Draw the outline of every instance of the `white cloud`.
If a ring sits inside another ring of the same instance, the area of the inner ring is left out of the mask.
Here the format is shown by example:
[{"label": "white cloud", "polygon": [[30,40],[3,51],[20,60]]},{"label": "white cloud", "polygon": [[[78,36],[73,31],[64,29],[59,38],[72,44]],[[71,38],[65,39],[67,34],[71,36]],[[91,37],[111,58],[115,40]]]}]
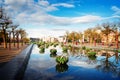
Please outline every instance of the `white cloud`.
[{"label": "white cloud", "polygon": [[[42,24],[58,25],[67,25],[76,24],[83,23],[87,23],[103,19],[99,16],[90,15],[86,15],[81,17],[75,17],[71,18],[67,17],[61,17],[50,15],[45,11],[49,11],[58,10],[58,8],[56,7],[61,6],[66,7],[71,8],[69,7],[74,7],[74,5],[65,3],[52,4],[50,5],[48,1],[41,0],[37,3],[32,0],[26,1],[28,0],[14,0],[16,1],[12,0],[5,0],[5,4],[7,5],[6,8],[8,10],[10,10],[9,13],[13,14],[13,15],[20,24],[26,23],[37,24],[44,25]],[[12,9],[12,13],[11,11]]]},{"label": "white cloud", "polygon": [[[58,6],[69,8],[71,8],[76,7],[72,4],[65,3],[51,4],[47,1],[45,0],[39,0],[38,3],[33,0],[5,0],[5,6],[6,4],[5,8],[7,9],[8,13],[12,15],[14,19],[18,21],[20,25],[22,24],[26,24],[33,25],[35,27],[40,27],[44,25],[56,26],[60,26],[65,27],[69,25],[69,26],[83,23],[88,23],[100,20],[104,19],[103,18],[99,16],[89,15],[74,17],[61,17],[48,14],[48,11],[52,11],[59,10]],[[40,29],[38,30],[39,29],[33,30],[33,29],[31,30],[27,30],[27,31],[29,34],[29,36],[34,36],[36,37],[44,35],[48,35],[50,34],[55,36],[59,35],[63,33],[62,31],[59,31],[59,33],[53,34],[52,31],[48,30],[44,30],[46,31]],[[41,33],[42,31],[46,33]],[[49,32],[51,33],[48,33]]]},{"label": "white cloud", "polygon": [[86,68],[93,68],[98,64],[95,65],[89,64],[86,62],[84,62],[79,60],[75,60],[69,63],[69,64],[73,66],[78,66]]},{"label": "white cloud", "polygon": [[58,37],[64,35],[66,31],[65,30],[55,31],[51,29],[39,28],[35,29],[29,29],[25,30],[29,33],[28,37],[32,37],[30,36],[37,38],[35,37],[40,38],[46,38],[50,36],[54,37]]},{"label": "white cloud", "polygon": [[112,9],[114,11],[115,11],[114,15],[120,15],[120,8],[119,8],[116,6],[112,6],[111,10]]},{"label": "white cloud", "polygon": [[61,6],[69,8],[71,8],[76,7],[74,5],[65,3],[60,3],[56,4],[52,4],[52,6],[58,7],[56,6]]},{"label": "white cloud", "polygon": [[61,3],[53,4],[49,4],[49,2],[48,1],[40,0],[38,2],[38,6],[39,4],[42,9],[43,7],[43,10],[47,11],[51,11],[60,10],[56,7],[62,6],[61,7],[71,8],[76,7],[74,5],[66,3]]},{"label": "white cloud", "polygon": [[44,6],[49,6],[50,5],[48,1],[41,1],[39,0],[38,3],[39,5]]},{"label": "white cloud", "polygon": [[73,22],[76,23],[88,23],[100,20],[104,19],[103,18],[99,16],[89,15],[87,15],[85,16],[73,18]]}]

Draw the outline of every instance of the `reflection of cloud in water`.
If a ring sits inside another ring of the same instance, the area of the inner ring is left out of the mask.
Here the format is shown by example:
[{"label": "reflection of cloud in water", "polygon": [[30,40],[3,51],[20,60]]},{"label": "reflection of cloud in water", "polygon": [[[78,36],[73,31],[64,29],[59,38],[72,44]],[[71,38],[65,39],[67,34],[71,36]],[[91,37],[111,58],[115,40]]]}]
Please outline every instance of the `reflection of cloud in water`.
[{"label": "reflection of cloud in water", "polygon": [[38,54],[40,49],[36,46],[38,45],[35,45],[33,50],[32,48],[32,54]]},{"label": "reflection of cloud in water", "polygon": [[48,69],[52,67],[54,67],[56,62],[51,59],[52,60],[45,60],[47,59],[40,57],[42,58],[35,58],[31,60],[29,65],[31,69],[32,68],[33,69],[38,70],[42,69],[43,70]]},{"label": "reflection of cloud in water", "polygon": [[96,67],[96,64],[88,64],[87,62],[78,60],[75,60],[68,63],[73,66],[78,66],[86,68],[92,68]]}]

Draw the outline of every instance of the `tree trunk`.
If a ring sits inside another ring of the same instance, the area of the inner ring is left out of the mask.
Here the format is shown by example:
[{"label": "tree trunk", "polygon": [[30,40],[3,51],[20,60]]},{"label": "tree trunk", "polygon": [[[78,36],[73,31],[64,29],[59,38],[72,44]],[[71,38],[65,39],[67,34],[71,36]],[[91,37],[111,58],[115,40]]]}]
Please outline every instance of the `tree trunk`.
[{"label": "tree trunk", "polygon": [[94,46],[96,46],[96,39],[94,39]]},{"label": "tree trunk", "polygon": [[7,30],[3,29],[3,36],[4,48],[7,48],[7,44],[6,35],[6,31]]},{"label": "tree trunk", "polygon": [[108,52],[106,52],[106,67],[108,67],[108,61],[109,55],[108,57]]},{"label": "tree trunk", "polygon": [[116,47],[118,50],[119,46],[118,43],[119,45],[118,38],[118,32],[116,32]]},{"label": "tree trunk", "polygon": [[17,47],[19,50],[19,35],[17,33]]},{"label": "tree trunk", "polygon": [[116,60],[117,65],[118,64],[118,60],[119,56],[117,51],[115,54]]},{"label": "tree trunk", "polygon": [[108,47],[108,34],[107,36],[107,40],[106,44]]},{"label": "tree trunk", "polygon": [[89,44],[91,44],[90,39],[89,37]]},{"label": "tree trunk", "polygon": [[14,48],[15,46],[15,36],[13,31],[13,38]]},{"label": "tree trunk", "polygon": [[73,38],[73,46],[74,44],[74,36]]},{"label": "tree trunk", "polygon": [[11,33],[9,33],[9,50],[11,50]]},{"label": "tree trunk", "polygon": [[21,36],[21,44],[23,47],[23,40]]}]

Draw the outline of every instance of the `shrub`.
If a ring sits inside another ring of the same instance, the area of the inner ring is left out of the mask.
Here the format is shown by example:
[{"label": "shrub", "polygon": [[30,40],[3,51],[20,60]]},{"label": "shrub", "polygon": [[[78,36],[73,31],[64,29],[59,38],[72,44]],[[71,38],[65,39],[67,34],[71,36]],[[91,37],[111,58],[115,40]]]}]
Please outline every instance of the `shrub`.
[{"label": "shrub", "polygon": [[45,42],[40,42],[36,45],[38,45],[38,47],[44,46],[45,44]]},{"label": "shrub", "polygon": [[45,48],[44,47],[40,47],[40,51],[38,52],[43,53],[45,52]]},{"label": "shrub", "polygon": [[89,52],[93,49],[89,48],[84,49],[87,51],[85,52]]},{"label": "shrub", "polygon": [[46,48],[50,47],[49,46],[49,44],[46,44]]},{"label": "shrub", "polygon": [[88,52],[88,56],[96,56],[96,52]]},{"label": "shrub", "polygon": [[85,50],[86,48],[87,47],[83,46],[82,49]]},{"label": "shrub", "polygon": [[66,64],[68,61],[68,57],[64,56],[57,56],[56,58],[56,62],[59,64]]},{"label": "shrub", "polygon": [[52,49],[50,50],[51,54],[56,54],[57,52],[57,50],[56,49]]},{"label": "shrub", "polygon": [[68,47],[70,49],[73,47],[69,44]]},{"label": "shrub", "polygon": [[54,44],[54,47],[58,46],[56,45],[58,44]]},{"label": "shrub", "polygon": [[63,47],[62,49],[64,53],[67,53],[68,52],[68,48],[67,47]]},{"label": "shrub", "polygon": [[119,48],[118,53],[120,53],[120,49]]},{"label": "shrub", "polygon": [[61,43],[61,47],[65,46],[63,45],[65,44]]},{"label": "shrub", "polygon": [[49,43],[50,46],[54,45],[52,44],[54,43]]},{"label": "shrub", "polygon": [[42,45],[38,44],[36,45],[39,47]]}]

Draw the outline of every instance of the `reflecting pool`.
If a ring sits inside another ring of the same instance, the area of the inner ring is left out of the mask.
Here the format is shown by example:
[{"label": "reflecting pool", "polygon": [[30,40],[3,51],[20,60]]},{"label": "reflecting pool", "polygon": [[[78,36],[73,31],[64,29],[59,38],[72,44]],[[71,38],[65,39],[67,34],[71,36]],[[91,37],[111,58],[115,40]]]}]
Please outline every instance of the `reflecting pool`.
[{"label": "reflecting pool", "polygon": [[[106,58],[106,56],[99,56],[99,55],[96,57],[87,57],[85,54],[84,56],[84,51],[80,51],[76,52],[73,51],[66,53],[69,58],[69,60],[67,64],[57,64],[56,61],[56,55],[51,55],[50,52],[50,48],[46,49],[45,48],[45,53],[39,53],[40,49],[36,46],[38,45],[34,45],[31,56],[30,57],[29,63],[28,63],[26,71],[25,70],[24,80],[120,80],[120,57],[118,52],[117,55],[118,55],[116,58],[116,55],[112,56],[113,57]],[[54,48],[58,49],[57,50],[57,55],[59,55],[63,54],[62,51],[62,49],[58,46]]]}]

